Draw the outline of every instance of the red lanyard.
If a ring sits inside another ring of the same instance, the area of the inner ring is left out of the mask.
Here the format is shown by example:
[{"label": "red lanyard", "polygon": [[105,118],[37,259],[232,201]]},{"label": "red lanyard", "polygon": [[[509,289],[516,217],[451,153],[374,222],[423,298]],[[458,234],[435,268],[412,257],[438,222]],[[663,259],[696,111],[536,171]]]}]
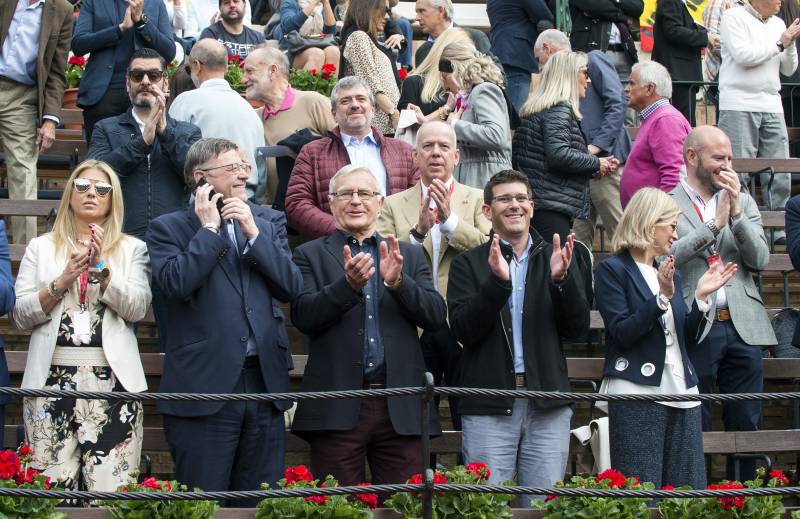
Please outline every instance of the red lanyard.
[{"label": "red lanyard", "polygon": [[82,272],[79,277],[79,301],[82,311],[86,309],[86,299],[88,284],[88,272]]}]

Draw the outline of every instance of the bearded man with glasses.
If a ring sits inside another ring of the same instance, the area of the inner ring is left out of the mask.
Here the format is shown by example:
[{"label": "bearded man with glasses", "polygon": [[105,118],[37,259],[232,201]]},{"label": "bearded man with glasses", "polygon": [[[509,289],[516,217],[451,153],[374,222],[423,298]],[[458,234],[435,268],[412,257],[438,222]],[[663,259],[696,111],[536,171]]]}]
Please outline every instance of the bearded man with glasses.
[{"label": "bearded man with glasses", "polygon": [[165,61],[155,50],[143,48],[135,52],[128,66],[125,83],[132,106],[123,114],[100,121],[95,128],[89,150],[89,157],[107,162],[119,174],[125,206],[124,231],[143,240],[150,222],[157,217],[184,207],[188,199],[188,190],[182,173],[187,151],[193,143],[201,138],[201,130],[192,123],[175,120],[166,113],[166,104],[168,79],[165,69]]},{"label": "bearded man with glasses", "polygon": [[[425,365],[417,329],[438,330],[445,322],[445,303],[433,285],[426,259],[420,247],[399,241],[394,235],[382,236],[375,229],[384,198],[375,175],[363,166],[346,165],[330,179],[328,193],[336,229],[329,235],[303,244],[294,250],[294,260],[303,275],[303,292],[291,303],[292,322],[309,340],[309,355],[300,391],[353,390],[416,386],[423,380]],[[372,482],[378,484],[404,483],[409,477],[423,469],[421,450],[421,403],[419,397],[389,397],[322,401],[304,400],[300,402],[293,423],[293,432],[310,442],[312,472],[322,478],[331,473],[344,487],[366,481],[365,460],[369,462]],[[430,431],[435,435],[442,431],[431,403]]]},{"label": "bearded man with glasses", "polygon": [[[535,208],[527,175],[513,170],[504,170],[493,175],[484,189],[483,213],[491,221],[493,232],[491,240],[456,257],[450,267],[447,297],[451,330],[463,347],[461,385],[471,388],[547,391],[571,391],[560,337],[579,338],[588,333],[590,312],[579,268],[572,264],[574,236],[569,233],[562,248],[558,233],[552,236],[552,244],[542,238],[530,225]],[[569,450],[569,433],[572,411],[569,402],[504,398],[462,397],[460,405],[463,435],[462,445],[465,462],[484,462],[491,468],[490,483],[496,484],[516,477],[520,486],[549,487],[564,477]],[[532,495],[521,496],[522,506],[529,506]]]}]

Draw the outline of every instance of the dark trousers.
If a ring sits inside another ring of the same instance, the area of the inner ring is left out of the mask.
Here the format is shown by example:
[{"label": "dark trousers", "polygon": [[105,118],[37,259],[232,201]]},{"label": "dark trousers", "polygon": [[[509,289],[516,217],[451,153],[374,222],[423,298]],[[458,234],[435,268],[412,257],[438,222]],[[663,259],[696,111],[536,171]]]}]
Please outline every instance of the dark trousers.
[{"label": "dark trousers", "polygon": [[648,402],[620,402],[609,402],[609,427],[611,466],[627,476],[636,476],[642,481],[652,482],[656,488],[666,485],[678,486],[689,485],[696,489],[705,489],[706,483],[700,407],[681,409]]},{"label": "dark trousers", "polygon": [[84,133],[87,143],[91,144],[91,138],[95,124],[101,120],[110,117],[117,116],[125,112],[131,106],[130,99],[125,89],[109,89],[97,104],[83,108],[84,128]]},{"label": "dark trousers", "polygon": [[693,87],[689,85],[677,85],[673,84],[673,94],[671,100],[672,105],[681,112],[690,124],[694,126],[696,122],[696,99],[697,87]]},{"label": "dark trousers", "polygon": [[[228,402],[215,414],[209,416],[187,417],[164,415],[164,427],[167,441],[176,466],[176,478],[191,489],[195,487],[208,491],[243,490],[259,490],[261,482],[268,482],[273,489],[282,476],[284,468],[285,440],[284,414],[268,402],[252,402]],[[259,366],[244,369],[232,393],[265,393],[266,389]],[[238,500],[230,501],[231,507],[255,507],[258,500]]]},{"label": "dark trousers", "polygon": [[[699,379],[699,389],[701,393],[755,393],[763,391],[763,371],[762,348],[744,343],[736,331],[732,321],[714,321],[709,334],[698,346],[689,351],[690,358],[697,371]],[[756,401],[723,402],[723,421],[726,431],[752,431],[758,429],[761,412],[761,401]],[[712,431],[712,411],[711,402],[703,402],[702,422],[704,431]],[[743,460],[741,464],[741,478],[745,480],[752,479],[755,475],[755,461]],[[733,460],[730,456],[727,462],[726,477],[734,480],[734,469]]]},{"label": "dark trousers", "polygon": [[354,485],[366,481],[365,459],[369,464],[372,483],[377,484],[405,483],[413,474],[422,472],[423,466],[421,447],[421,440],[419,436],[404,436],[396,433],[390,420],[386,398],[366,398],[361,400],[359,415],[356,426],[349,431],[321,431],[310,436],[305,436],[311,446],[311,458],[312,472],[316,478],[323,480],[329,474],[334,476],[342,486]]},{"label": "dark trousers", "polygon": [[564,245],[566,237],[571,231],[572,224],[572,220],[571,216],[565,213],[556,211],[535,209],[533,214],[532,225],[533,227],[547,243],[552,243],[554,234],[559,234],[562,246]]},{"label": "dark trousers", "polygon": [[[427,371],[433,374],[434,382],[437,386],[444,385],[451,387],[458,387],[461,382],[461,364],[462,350],[448,325],[446,324],[437,331],[424,331],[420,337],[420,341]],[[458,409],[460,399],[456,396],[448,396],[450,411],[454,430],[461,430],[461,417]],[[439,398],[437,395],[436,400],[437,408],[439,403]]]}]

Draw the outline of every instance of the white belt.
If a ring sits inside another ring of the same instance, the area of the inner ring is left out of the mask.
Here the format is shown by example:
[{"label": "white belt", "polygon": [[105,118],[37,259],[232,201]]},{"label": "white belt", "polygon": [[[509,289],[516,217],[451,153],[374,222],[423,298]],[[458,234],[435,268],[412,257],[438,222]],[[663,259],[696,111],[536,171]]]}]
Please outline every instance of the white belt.
[{"label": "white belt", "polygon": [[51,361],[51,365],[70,366],[90,366],[105,367],[109,366],[102,347],[66,347],[56,346]]}]

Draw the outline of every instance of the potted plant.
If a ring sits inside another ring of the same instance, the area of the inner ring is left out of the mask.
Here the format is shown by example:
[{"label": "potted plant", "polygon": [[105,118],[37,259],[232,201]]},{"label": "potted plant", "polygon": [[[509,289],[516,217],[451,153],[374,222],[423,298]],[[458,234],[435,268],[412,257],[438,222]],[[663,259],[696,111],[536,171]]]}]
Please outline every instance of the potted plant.
[{"label": "potted plant", "polygon": [[[262,500],[258,505],[258,510],[255,517],[257,519],[370,519],[373,515],[370,510],[376,508],[378,503],[378,498],[376,494],[357,494],[353,495],[299,497],[295,498],[270,498]],[[288,467],[284,473],[284,478],[278,482],[278,486],[282,489],[315,488],[330,488],[339,486],[337,481],[329,474],[321,484],[304,465]],[[262,488],[270,488],[265,483]],[[361,483],[362,487],[370,483]]]},{"label": "potted plant", "polygon": [[[513,498],[511,494],[466,493],[446,492],[448,493],[435,493],[433,499],[433,518],[438,519],[479,519],[483,518],[502,519],[510,519],[513,515],[509,504]],[[490,474],[489,468],[484,463],[471,463],[465,466],[458,466],[448,471],[436,471],[434,475],[434,484],[486,484]],[[418,519],[422,517],[422,496],[418,493],[404,493],[395,494],[385,502],[385,506],[401,514],[404,519]],[[407,481],[411,484],[421,484],[423,480],[422,474],[417,474]],[[514,484],[505,481],[504,485]]]},{"label": "potted plant", "polygon": [[[22,445],[16,451],[6,450],[0,452],[0,488],[49,489],[53,487],[49,478],[30,467],[33,451],[26,445]],[[40,519],[67,519],[68,515],[54,511],[59,499],[43,499],[12,497],[0,497],[0,517]]]},{"label": "potted plant", "polygon": [[78,56],[73,54],[68,59],[67,65],[65,70],[66,86],[63,97],[62,106],[65,108],[77,108],[77,98],[78,88],[82,78],[87,60],[85,56]]},{"label": "potted plant", "polygon": [[[102,502],[109,512],[109,516],[113,519],[166,518],[173,519],[212,519],[219,507],[215,501],[183,500],[168,500],[113,500]],[[129,484],[120,486],[117,490],[121,492],[155,492],[168,493],[187,492],[187,487],[177,481],[164,481],[151,477],[145,479],[140,483],[133,481]]]},{"label": "potted plant", "polygon": [[[549,519],[584,518],[602,518],[611,517],[621,519],[650,519],[650,512],[647,506],[647,498],[612,498],[548,496],[543,504],[540,500],[533,505],[544,510],[543,518]],[[648,482],[642,483],[635,477],[628,477],[617,471],[609,469],[593,477],[573,476],[568,483],[558,482],[555,486],[561,488],[612,489],[626,489],[649,490],[653,489],[654,485]]]},{"label": "potted plant", "polygon": [[298,90],[309,91],[315,91],[329,98],[333,88],[337,80],[335,74],[336,70],[336,66],[332,64],[324,64],[321,69],[314,69],[310,70],[300,69],[291,69],[289,76],[289,82],[291,86]]}]

